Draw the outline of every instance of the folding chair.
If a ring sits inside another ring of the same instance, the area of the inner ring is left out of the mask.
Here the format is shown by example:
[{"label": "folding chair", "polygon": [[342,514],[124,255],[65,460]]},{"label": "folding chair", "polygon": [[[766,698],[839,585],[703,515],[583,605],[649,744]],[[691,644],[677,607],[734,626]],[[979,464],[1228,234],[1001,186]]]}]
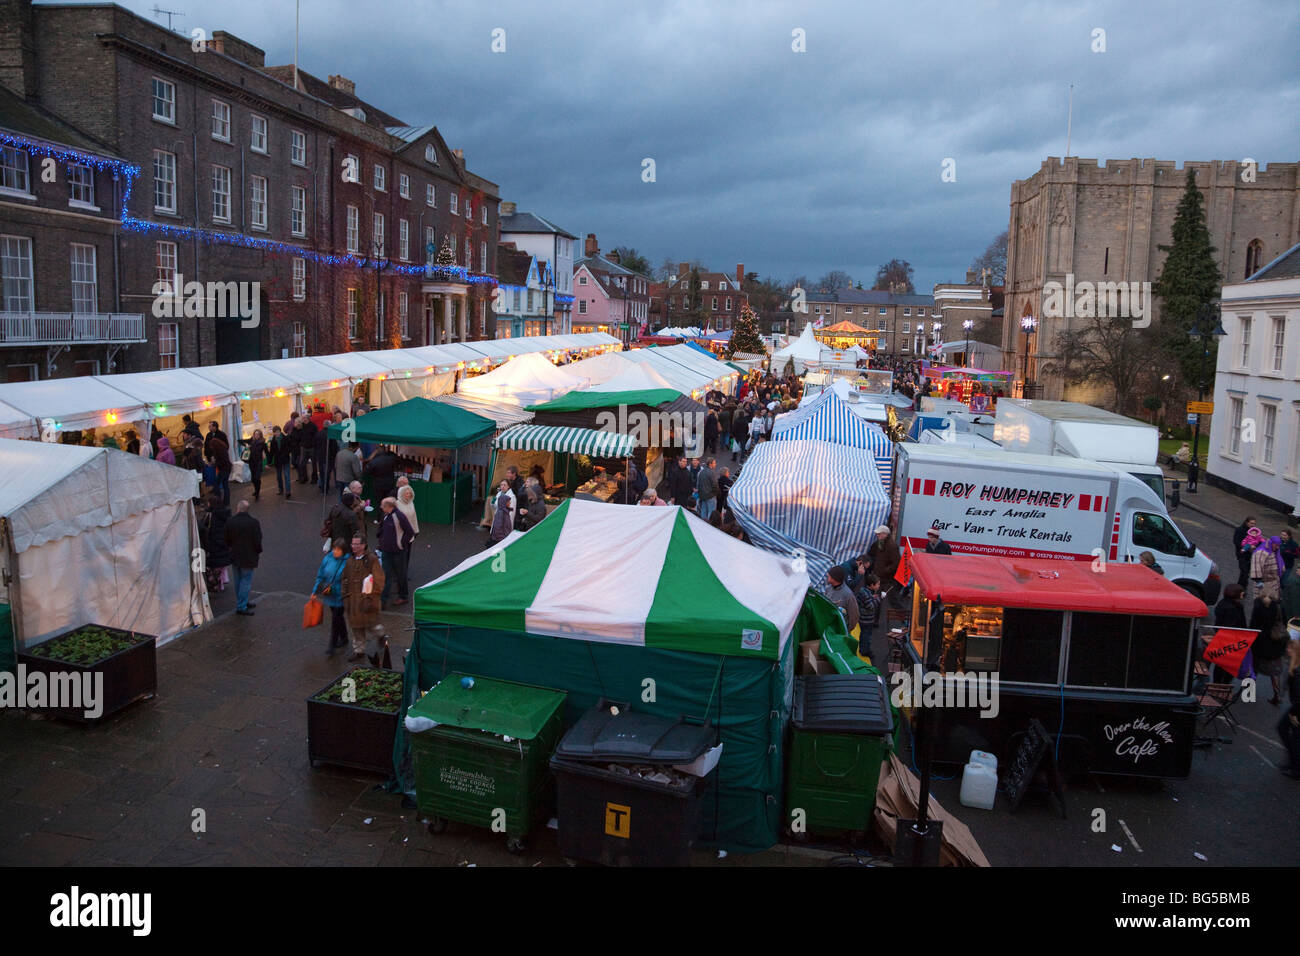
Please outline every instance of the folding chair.
[{"label": "folding chair", "polygon": [[1228,684],[1216,683],[1207,684],[1204,690],[1198,697],[1199,712],[1198,717],[1198,740],[1209,742],[1231,743],[1232,738],[1207,734],[1217,722],[1222,721],[1234,737],[1239,723],[1233,712],[1234,705],[1240,700],[1242,693],[1242,685],[1239,680]]}]

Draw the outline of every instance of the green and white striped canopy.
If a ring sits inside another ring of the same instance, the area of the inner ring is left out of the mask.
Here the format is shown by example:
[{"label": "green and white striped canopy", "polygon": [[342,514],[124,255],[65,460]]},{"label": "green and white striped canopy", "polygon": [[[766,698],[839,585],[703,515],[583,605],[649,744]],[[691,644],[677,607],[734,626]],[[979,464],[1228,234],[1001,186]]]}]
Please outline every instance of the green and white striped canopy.
[{"label": "green and white striped canopy", "polygon": [[515,532],[494,547],[473,556],[414,594],[415,623],[451,624],[517,633],[720,655],[780,659],[809,586],[808,575],[789,560],[740,542],[677,506],[648,508],[568,499],[530,532]]},{"label": "green and white striped canopy", "polygon": [[514,450],[564,452],[611,458],[631,456],[636,445],[634,439],[626,434],[574,427],[527,425],[518,425],[501,433],[495,440],[495,448]]}]

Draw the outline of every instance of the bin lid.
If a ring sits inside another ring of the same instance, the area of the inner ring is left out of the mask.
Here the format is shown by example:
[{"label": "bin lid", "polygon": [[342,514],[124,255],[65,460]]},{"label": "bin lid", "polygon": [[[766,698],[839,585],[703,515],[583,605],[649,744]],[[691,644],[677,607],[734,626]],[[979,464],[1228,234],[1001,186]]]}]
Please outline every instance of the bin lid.
[{"label": "bin lid", "polygon": [[[711,724],[687,724],[682,719],[631,711],[628,705],[602,699],[594,708],[585,713],[562,738],[556,749],[556,756],[584,762],[612,762],[681,764],[693,761],[712,746],[716,732]],[[616,706],[620,712],[615,716],[611,711],[611,706]]]},{"label": "bin lid", "polygon": [[[413,717],[424,717],[441,724],[529,740],[536,738],[555,713],[565,702],[566,692],[552,689],[452,672],[408,709],[408,714]],[[475,683],[469,690],[461,686],[461,678],[471,676]]]},{"label": "bin lid", "polygon": [[884,685],[877,675],[869,673],[853,674],[809,675],[796,678],[791,722],[799,729],[878,735],[889,735],[893,729],[892,714],[887,703]]}]

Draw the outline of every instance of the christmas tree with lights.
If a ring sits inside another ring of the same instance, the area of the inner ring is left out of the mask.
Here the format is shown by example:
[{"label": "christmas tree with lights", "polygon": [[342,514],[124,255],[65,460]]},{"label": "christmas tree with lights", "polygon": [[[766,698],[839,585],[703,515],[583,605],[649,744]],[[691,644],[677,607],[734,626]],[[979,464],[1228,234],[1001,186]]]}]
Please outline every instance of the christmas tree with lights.
[{"label": "christmas tree with lights", "polygon": [[760,334],[756,314],[747,303],[742,309],[733,326],[728,352],[729,358],[738,352],[765,356],[767,351]]}]

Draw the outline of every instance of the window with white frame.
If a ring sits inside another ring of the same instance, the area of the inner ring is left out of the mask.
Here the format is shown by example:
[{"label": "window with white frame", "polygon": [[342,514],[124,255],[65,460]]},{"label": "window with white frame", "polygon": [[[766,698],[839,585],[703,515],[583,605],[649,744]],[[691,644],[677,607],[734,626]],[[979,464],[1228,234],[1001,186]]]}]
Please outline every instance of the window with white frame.
[{"label": "window with white frame", "polygon": [[903,338],[900,348],[901,352],[907,353],[910,352],[910,345],[909,340]]},{"label": "window with white frame", "polygon": [[426,204],[431,207],[436,207],[436,192],[434,184],[426,184]]},{"label": "window with white frame", "polygon": [[179,367],[179,323],[171,322],[158,323],[159,370],[175,369]]},{"label": "window with white frame", "polygon": [[732,311],[732,298],[728,297],[725,301],[725,311],[730,312]]},{"label": "window with white frame", "polygon": [[176,154],[167,151],[155,150],[153,156],[154,182],[154,211],[172,213],[176,213]]},{"label": "window with white frame", "polygon": [[306,236],[306,194],[305,187],[293,186],[291,190],[291,229],[293,236]]},{"label": "window with white frame", "polygon": [[845,307],[843,311],[847,314],[852,314],[853,310],[851,306],[849,307]]},{"label": "window with white frame", "polygon": [[1277,417],[1278,405],[1260,400],[1260,423],[1259,464],[1266,468],[1272,469],[1274,464],[1276,441]]},{"label": "window with white frame", "polygon": [[513,310],[516,312],[522,312],[522,289],[516,287],[513,291]]},{"label": "window with white frame", "polygon": [[212,165],[212,217],[214,221],[227,223],[231,221],[230,191],[231,187],[231,168],[219,165]]},{"label": "window with white frame", "polygon": [[401,261],[409,261],[410,257],[409,252],[409,222],[405,219],[399,219],[399,257]]},{"label": "window with white frame", "polygon": [[459,198],[457,193],[453,192],[449,194],[449,210],[452,215],[458,214],[458,204]]},{"label": "window with white frame", "polygon": [[468,220],[473,218],[472,207],[472,201],[467,197],[465,204],[465,218]]},{"label": "window with white frame", "polygon": [[910,334],[911,326],[911,322],[904,322],[900,324],[900,332],[904,334]]},{"label": "window with white frame", "polygon": [[584,286],[588,284],[588,278],[586,274],[581,274],[578,281],[580,285],[584,285]]},{"label": "window with white frame", "polygon": [[380,213],[375,213],[373,217],[372,244],[371,252],[377,256],[383,256],[386,248],[386,223],[384,214]]},{"label": "window with white frame", "polygon": [[887,331],[887,323],[885,319],[878,319],[877,330],[880,331]]},{"label": "window with white frame", "polygon": [[386,304],[386,294],[381,290],[376,297],[376,326],[378,337],[382,340],[385,336]]},{"label": "window with white frame", "polygon": [[480,241],[480,270],[486,273],[488,270],[487,245],[486,241]]},{"label": "window with white frame", "polygon": [[70,243],[70,251],[72,308],[74,313],[92,314],[97,312],[96,247],[90,244]]},{"label": "window with white frame", "polygon": [[457,253],[457,236],[453,234],[448,237],[450,251],[453,261],[456,259]]},{"label": "window with white frame", "polygon": [[153,105],[152,110],[153,119],[169,123],[174,125],[176,121],[175,103],[176,105],[175,85],[157,77],[152,77],[152,83]]},{"label": "window with white frame", "polygon": [[399,195],[403,198],[410,198],[410,180],[408,174],[402,173],[399,176]]},{"label": "window with white frame", "polygon": [[486,334],[487,311],[487,304],[485,300],[480,300],[480,335],[482,336]]},{"label": "window with white frame", "polygon": [[703,280],[700,284],[701,290],[705,291],[709,291],[709,280]]},{"label": "window with white frame", "polygon": [[884,307],[880,307],[878,310],[878,315],[886,315],[888,310]]},{"label": "window with white frame", "polygon": [[348,205],[346,213],[346,248],[349,253],[355,254],[359,253],[359,212],[356,206]]},{"label": "window with white frame", "polygon": [[306,166],[306,138],[303,132],[296,130],[291,130],[291,164],[299,166]]},{"label": "window with white frame", "polygon": [[346,288],[347,325],[349,338],[354,339],[358,337],[360,290],[356,288]]},{"label": "window with white frame", "polygon": [[211,102],[211,138],[230,143],[231,135],[231,109],[229,104],[214,98]]},{"label": "window with white frame", "polygon": [[579,300],[579,314],[583,315],[587,314],[587,300]]},{"label": "window with white frame", "polygon": [[425,148],[425,160],[430,163],[437,165],[437,157],[436,150],[433,144],[427,144]]},{"label": "window with white frame", "polygon": [[399,292],[398,297],[399,314],[398,312],[400,335],[404,340],[409,338],[408,322],[409,316],[409,294],[406,292]]},{"label": "window with white frame", "polygon": [[465,261],[465,269],[472,269],[472,244],[469,238],[467,237],[464,247]]},{"label": "window with white frame", "polygon": [[487,204],[485,203],[480,207],[481,217],[481,224],[486,226],[488,223],[488,211]]},{"label": "window with white frame", "polygon": [[1241,316],[1240,319],[1240,340],[1239,367],[1244,368],[1249,368],[1250,353],[1252,317]]},{"label": "window with white frame", "polygon": [[266,118],[256,114],[251,115],[250,150],[263,154],[268,154],[268,122]]},{"label": "window with white frame", "polygon": [[911,312],[910,308],[904,308],[903,311],[903,315],[906,316],[910,316]]},{"label": "window with white frame", "polygon": [[1293,431],[1292,454],[1289,476],[1293,478],[1300,478],[1300,408],[1297,408],[1293,417],[1295,424]]},{"label": "window with white frame", "polygon": [[435,229],[431,226],[427,226],[425,233],[425,249],[426,263],[432,263],[436,251],[435,234]]},{"label": "window with white frame", "polygon": [[94,171],[91,166],[83,164],[72,164],[67,169],[69,185],[69,205],[90,208],[95,208],[94,179]]},{"label": "window with white frame", "polygon": [[1272,316],[1273,338],[1272,372],[1279,373],[1283,372],[1284,356],[1285,328],[1285,317],[1279,316]]},{"label": "window with white frame", "polygon": [[0,273],[3,277],[3,307],[5,312],[28,312],[34,309],[34,300],[31,239],[27,237],[11,236],[0,236]]},{"label": "window with white frame", "polygon": [[294,300],[300,302],[305,300],[307,291],[306,284],[306,260],[302,257],[292,257],[292,292]]},{"label": "window with white frame", "polygon": [[921,317],[926,317],[926,308],[918,308],[917,315]]},{"label": "window with white frame", "polygon": [[259,230],[266,230],[268,222],[267,203],[267,181],[265,177],[255,175],[250,177],[251,193],[250,209],[251,213],[251,228]]},{"label": "window with white frame", "polygon": [[178,260],[177,243],[170,241],[156,241],[156,282],[162,282],[167,290],[171,290],[175,279],[178,266]]},{"label": "window with white frame", "polygon": [[376,164],[374,167],[373,184],[373,188],[377,191],[386,192],[386,169],[382,165]]},{"label": "window with white frame", "polygon": [[305,323],[301,322],[294,322],[292,329],[292,337],[291,357],[306,357],[306,334]]},{"label": "window with white frame", "polygon": [[8,147],[0,147],[0,188],[7,192],[30,195],[29,157],[25,150]]},{"label": "window with white frame", "polygon": [[1229,451],[1232,456],[1240,457],[1241,451],[1241,437],[1244,412],[1244,399],[1237,397],[1229,397],[1230,415],[1230,426],[1228,435],[1229,443]]},{"label": "window with white frame", "polygon": [[711,299],[711,311],[716,313],[718,306],[718,297],[714,295]]}]

